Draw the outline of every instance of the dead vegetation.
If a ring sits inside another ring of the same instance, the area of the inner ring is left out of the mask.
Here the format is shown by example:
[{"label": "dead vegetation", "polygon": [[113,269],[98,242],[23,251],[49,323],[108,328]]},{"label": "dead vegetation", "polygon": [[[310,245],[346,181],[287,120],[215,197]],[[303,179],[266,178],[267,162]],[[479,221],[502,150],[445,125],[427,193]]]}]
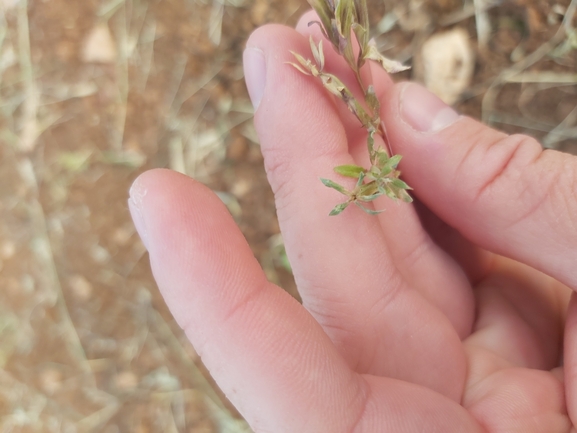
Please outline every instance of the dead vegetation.
[{"label": "dead vegetation", "polygon": [[[255,134],[251,123],[252,111],[243,83],[241,57],[244,41],[253,28],[266,22],[293,23],[306,8],[304,0],[102,0],[1,0],[0,13],[0,432],[241,432],[249,430],[213,384],[193,350],[171,318],[152,280],[145,252],[132,227],[126,205],[128,185],[141,171],[153,167],[168,167],[192,175],[211,186],[229,207],[269,276],[294,293]],[[506,2],[446,0],[370,1],[376,41],[382,51],[402,61],[415,64],[416,78],[448,89],[459,109],[509,132],[533,133],[547,146],[576,153],[577,119],[575,0],[522,0]],[[433,73],[425,50],[431,38],[457,29],[463,36],[456,52],[442,53],[454,66]],[[453,73],[466,83],[456,90],[449,85]]]}]

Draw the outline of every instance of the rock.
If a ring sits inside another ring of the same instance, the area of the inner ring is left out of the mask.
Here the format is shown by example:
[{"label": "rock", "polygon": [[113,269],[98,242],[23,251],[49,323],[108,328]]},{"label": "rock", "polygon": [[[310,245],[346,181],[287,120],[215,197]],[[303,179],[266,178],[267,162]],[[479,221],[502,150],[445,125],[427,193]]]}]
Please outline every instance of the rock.
[{"label": "rock", "polygon": [[449,31],[433,35],[423,44],[420,55],[416,61],[415,69],[418,79],[424,83],[426,87],[438,96],[446,103],[450,105],[458,100],[462,92],[470,86],[474,70],[475,57],[469,41],[469,36],[465,30],[458,28]]},{"label": "rock", "polygon": [[115,44],[107,24],[98,24],[92,28],[83,43],[81,54],[81,61],[88,63],[114,63],[117,58],[117,52]]}]

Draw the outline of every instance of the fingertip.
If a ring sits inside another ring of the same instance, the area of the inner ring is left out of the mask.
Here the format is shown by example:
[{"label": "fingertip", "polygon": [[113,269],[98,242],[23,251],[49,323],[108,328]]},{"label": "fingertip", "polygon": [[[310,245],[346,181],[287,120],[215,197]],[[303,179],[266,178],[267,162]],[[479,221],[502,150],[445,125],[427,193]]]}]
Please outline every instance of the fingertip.
[{"label": "fingertip", "polygon": [[154,201],[155,188],[158,187],[164,191],[164,180],[178,174],[166,169],[153,169],[140,174],[133,182],[129,190],[128,206],[135,228],[147,250],[150,250],[149,230],[147,221],[151,210],[155,210],[149,206],[149,190],[152,189],[152,196]]},{"label": "fingertip", "polygon": [[168,169],[154,169],[141,174],[133,183],[130,189],[129,206],[134,217],[139,234],[144,235],[152,262],[166,260],[165,252],[169,251],[171,255],[181,251],[188,251],[187,247],[195,245],[203,245],[203,249],[210,252],[215,244],[221,242],[223,236],[230,235],[232,240],[245,242],[243,236],[235,236],[236,226],[225,205],[208,187],[188,176]]},{"label": "fingertip", "polygon": [[[306,40],[297,32],[293,29],[282,25],[270,24],[257,29],[249,36],[243,56],[243,63],[246,83],[249,95],[255,109],[255,119],[260,118],[262,112],[268,112],[270,106],[282,108],[287,102],[282,99],[295,100],[302,98],[297,89],[287,89],[288,84],[306,82],[300,72],[290,64],[296,62],[292,52],[297,52],[305,55],[310,49]],[[264,104],[268,108],[258,109]]]},{"label": "fingertip", "polygon": [[153,195],[159,190],[166,192],[166,188],[173,184],[178,184],[184,182],[196,182],[195,180],[181,173],[165,168],[155,168],[141,173],[133,182],[129,190],[129,197],[136,205],[143,206],[150,191],[151,191]]},{"label": "fingertip", "polygon": [[434,133],[439,132],[455,123],[460,117],[458,113],[434,94],[419,84],[407,82],[400,87],[399,96],[399,105],[398,109],[402,120],[413,129],[417,132],[430,133]]},{"label": "fingertip", "polygon": [[247,47],[243,54],[243,61],[245,80],[249,96],[255,112],[258,110],[266,87],[266,79],[267,71],[265,55],[261,49],[253,47]]}]

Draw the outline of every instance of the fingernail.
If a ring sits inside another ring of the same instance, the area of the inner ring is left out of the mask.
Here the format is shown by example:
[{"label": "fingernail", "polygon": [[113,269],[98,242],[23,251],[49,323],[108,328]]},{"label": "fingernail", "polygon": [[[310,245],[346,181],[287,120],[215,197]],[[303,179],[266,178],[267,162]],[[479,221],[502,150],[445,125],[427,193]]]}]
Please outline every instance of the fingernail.
[{"label": "fingernail", "polygon": [[128,204],[129,210],[135,227],[144,245],[148,249],[148,235],[144,218],[142,212],[142,201],[146,194],[146,190],[140,183],[138,178],[130,188]]},{"label": "fingernail", "polygon": [[245,80],[250,98],[255,111],[257,110],[263,97],[266,81],[266,64],[264,54],[259,48],[249,47],[245,49],[243,56],[243,61]]},{"label": "fingernail", "polygon": [[408,83],[401,92],[400,103],[400,111],[402,119],[415,130],[421,132],[438,132],[451,125],[460,118],[459,114],[430,91],[420,85],[412,83]]}]

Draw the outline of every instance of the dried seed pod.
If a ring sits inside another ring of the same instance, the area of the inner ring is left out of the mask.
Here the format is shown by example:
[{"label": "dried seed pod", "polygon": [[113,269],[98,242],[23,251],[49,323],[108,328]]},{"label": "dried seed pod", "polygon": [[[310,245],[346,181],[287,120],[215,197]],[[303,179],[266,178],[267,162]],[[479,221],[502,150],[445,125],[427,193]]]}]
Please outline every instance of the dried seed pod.
[{"label": "dried seed pod", "polygon": [[[363,205],[385,195],[395,200],[413,201],[407,191],[411,189],[406,183],[399,179],[400,173],[397,167],[401,159],[400,155],[389,156],[383,148],[375,148],[375,134],[380,134],[386,143],[385,135],[379,115],[380,103],[371,84],[366,88],[361,78],[360,69],[367,60],[377,61],[389,74],[409,69],[398,62],[384,57],[369,40],[369,21],[366,0],[309,0],[309,4],[313,7],[321,22],[316,21],[309,24],[319,24],[323,34],[331,43],[336,51],[343,57],[354,73],[364,94],[364,105],[356,99],[354,95],[338,77],[324,71],[325,61],[322,41],[317,44],[310,37],[310,47],[314,62],[297,53],[292,52],[298,63],[289,63],[304,74],[319,78],[326,90],[343,101],[367,131],[367,148],[371,165],[369,169],[350,164],[334,167],[335,172],[346,177],[357,178],[356,187],[350,191],[343,186],[329,179],[320,179],[324,185],[337,191],[347,197],[347,201],[336,206],[331,211],[329,215],[338,215],[352,203],[372,215],[380,213]],[[353,43],[357,44],[359,54],[355,59]]]}]

